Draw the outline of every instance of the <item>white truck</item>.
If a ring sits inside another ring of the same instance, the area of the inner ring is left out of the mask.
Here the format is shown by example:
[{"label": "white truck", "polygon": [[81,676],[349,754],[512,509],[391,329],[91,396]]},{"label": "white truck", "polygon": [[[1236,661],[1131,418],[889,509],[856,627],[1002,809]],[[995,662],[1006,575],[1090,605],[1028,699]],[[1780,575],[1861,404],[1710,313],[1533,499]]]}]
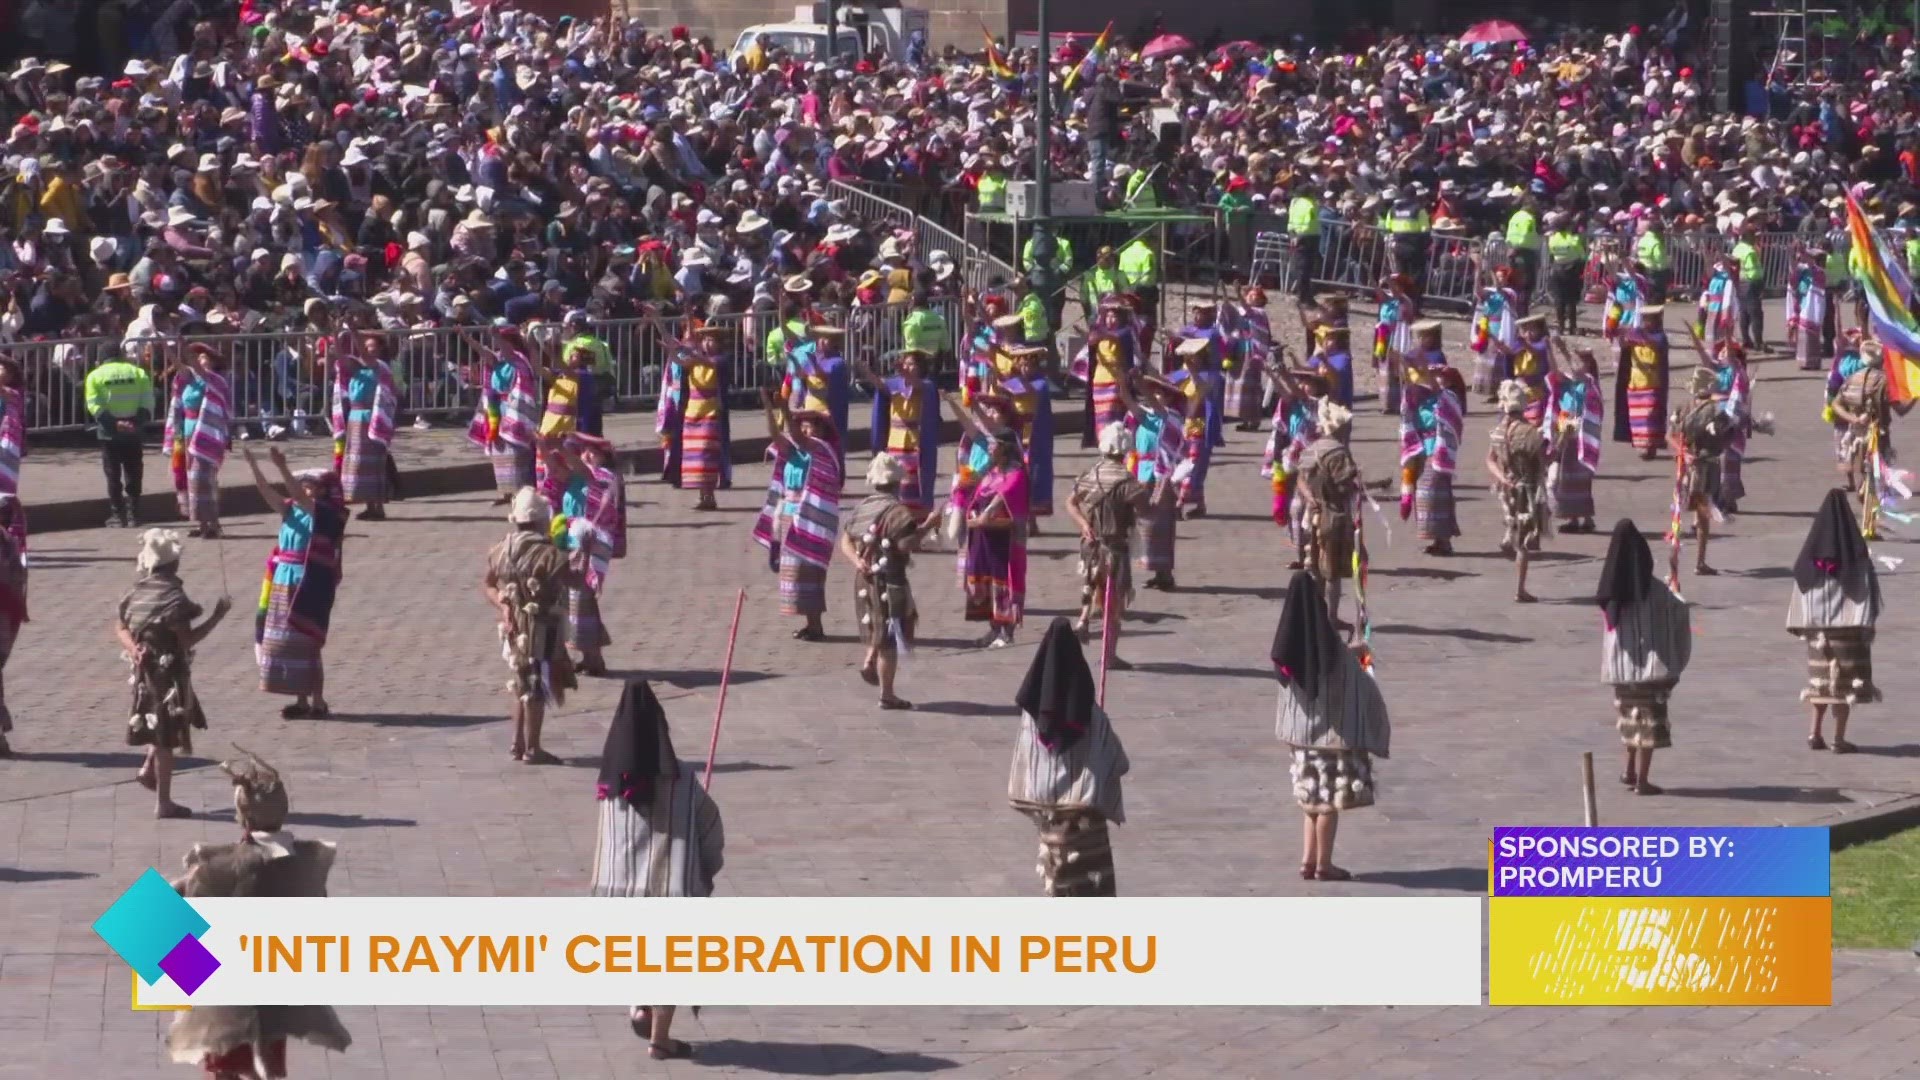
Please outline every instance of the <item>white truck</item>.
[{"label": "white truck", "polygon": [[[909,43],[916,30],[924,40],[928,35],[929,19],[927,10],[858,2],[841,4],[833,10],[837,21],[837,54],[855,59],[877,49],[893,60],[905,60]],[[756,41],[767,51],[783,50],[803,62],[821,61],[827,57],[827,0],[817,3],[796,5],[793,21],[751,25],[741,32],[730,54],[734,59],[743,56]]]}]

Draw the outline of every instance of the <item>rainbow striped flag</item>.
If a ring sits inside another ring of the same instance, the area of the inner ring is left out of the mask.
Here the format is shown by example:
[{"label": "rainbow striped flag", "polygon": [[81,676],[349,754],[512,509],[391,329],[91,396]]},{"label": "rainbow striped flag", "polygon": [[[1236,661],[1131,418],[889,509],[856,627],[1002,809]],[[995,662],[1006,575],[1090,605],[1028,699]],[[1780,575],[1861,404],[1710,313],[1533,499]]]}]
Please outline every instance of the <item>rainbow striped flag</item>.
[{"label": "rainbow striped flag", "polygon": [[1851,268],[1869,303],[1873,336],[1885,347],[1885,373],[1889,386],[1889,398],[1896,404],[1920,398],[1920,324],[1909,310],[1913,287],[1886,239],[1869,222],[1855,199],[1850,194],[1847,200]]},{"label": "rainbow striped flag", "polygon": [[986,44],[985,56],[987,64],[995,77],[1002,80],[1009,80],[1016,77],[1016,73],[1001,55],[991,33],[983,24],[982,29]]},{"label": "rainbow striped flag", "polygon": [[1098,68],[1099,63],[1107,51],[1114,23],[1110,21],[1097,38],[1082,61],[1067,74],[1062,84],[1063,92],[1071,92],[1080,76],[1084,73],[1089,74]]}]

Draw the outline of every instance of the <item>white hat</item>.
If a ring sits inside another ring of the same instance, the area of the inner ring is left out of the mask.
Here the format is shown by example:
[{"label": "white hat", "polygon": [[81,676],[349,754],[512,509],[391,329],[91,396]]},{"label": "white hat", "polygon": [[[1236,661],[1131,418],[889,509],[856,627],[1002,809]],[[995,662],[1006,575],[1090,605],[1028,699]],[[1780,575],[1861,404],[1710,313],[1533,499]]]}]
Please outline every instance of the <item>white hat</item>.
[{"label": "white hat", "polygon": [[487,213],[475,207],[462,222],[468,229],[493,229],[493,222]]},{"label": "white hat", "polygon": [[741,215],[735,231],[741,234],[750,234],[758,231],[770,225],[769,219],[754,210],[747,210]]},{"label": "white hat", "polygon": [[269,249],[262,247],[255,247],[250,254],[250,260],[271,259],[272,253]]},{"label": "white hat", "polygon": [[209,153],[201,155],[198,162],[197,171],[201,173],[218,172],[220,168],[218,155]]},{"label": "white hat", "polygon": [[882,259],[897,259],[905,257],[900,243],[896,238],[890,237],[883,241],[878,250],[878,257]]},{"label": "white hat", "polygon": [[414,231],[407,234],[407,249],[412,250],[426,250],[431,248],[431,240],[423,233]]},{"label": "white hat", "polygon": [[345,152],[341,161],[341,167],[349,167],[364,164],[369,160],[359,146],[350,146]]},{"label": "white hat", "polygon": [[192,153],[188,147],[181,143],[175,143],[170,146],[166,155],[168,160],[181,156],[191,157]]},{"label": "white hat", "polygon": [[43,227],[43,232],[48,235],[67,235],[70,231],[63,220],[57,217],[47,219]]},{"label": "white hat", "polygon": [[104,236],[95,236],[89,243],[89,253],[95,262],[103,264],[114,256],[117,246],[112,238]]},{"label": "white hat", "polygon": [[682,254],[681,263],[683,268],[707,267],[712,265],[712,259],[703,248],[695,247],[687,250]]},{"label": "white hat", "polygon": [[858,236],[858,231],[850,225],[842,224],[837,224],[830,227],[824,237],[825,242],[838,244],[850,242]]},{"label": "white hat", "polygon": [[1210,347],[1211,343],[1209,339],[1204,337],[1196,337],[1182,340],[1175,348],[1176,355],[1183,357],[1200,355]]},{"label": "white hat", "polygon": [[545,499],[530,485],[518,489],[512,501],[509,517],[511,523],[522,526],[543,526],[550,520],[551,510]]},{"label": "white hat", "polygon": [[867,472],[867,483],[874,488],[892,487],[900,483],[904,475],[904,468],[893,454],[879,454],[872,459]]},{"label": "white hat", "polygon": [[169,226],[178,226],[195,223],[197,219],[193,213],[184,206],[174,206],[168,212],[166,221]]},{"label": "white hat", "polygon": [[1133,437],[1124,423],[1114,422],[1107,425],[1100,431],[1098,443],[1099,449],[1104,457],[1123,457],[1133,445]]},{"label": "white hat", "polygon": [[1317,424],[1322,434],[1330,434],[1350,426],[1352,419],[1351,410],[1328,397],[1321,400],[1318,407]]},{"label": "white hat", "polygon": [[152,528],[143,533],[140,539],[140,548],[137,558],[137,568],[144,573],[150,573],[157,568],[179,563],[183,548],[181,534],[172,529]]}]

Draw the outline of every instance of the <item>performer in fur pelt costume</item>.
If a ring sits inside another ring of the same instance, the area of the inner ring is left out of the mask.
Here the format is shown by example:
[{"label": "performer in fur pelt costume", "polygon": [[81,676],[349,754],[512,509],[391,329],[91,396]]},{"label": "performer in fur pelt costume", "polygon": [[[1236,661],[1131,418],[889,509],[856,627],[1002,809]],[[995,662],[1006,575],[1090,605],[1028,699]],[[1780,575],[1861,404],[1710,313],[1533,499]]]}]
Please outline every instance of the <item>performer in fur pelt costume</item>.
[{"label": "performer in fur pelt costume", "polygon": [[[275,896],[284,897],[326,896],[326,880],[337,853],[334,843],[297,839],[284,829],[289,803],[286,787],[278,772],[254,754],[236,747],[244,757],[220,765],[235,785],[234,803],[243,838],[232,844],[197,844],[185,857],[186,874],[173,885],[183,897]],[[166,1039],[175,1062],[200,1065],[213,1080],[276,1080],[286,1076],[287,1042],[291,1037],[333,1050],[345,1050],[353,1041],[331,1006],[198,1006],[177,1016]]]}]

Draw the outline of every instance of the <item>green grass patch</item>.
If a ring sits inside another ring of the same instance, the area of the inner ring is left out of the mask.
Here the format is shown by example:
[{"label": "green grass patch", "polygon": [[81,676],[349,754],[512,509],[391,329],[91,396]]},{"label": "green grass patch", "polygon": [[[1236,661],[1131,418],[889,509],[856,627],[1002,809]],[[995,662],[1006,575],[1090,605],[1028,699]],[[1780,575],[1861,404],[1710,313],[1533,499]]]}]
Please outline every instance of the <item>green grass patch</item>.
[{"label": "green grass patch", "polygon": [[1909,829],[1884,839],[1850,846],[1832,854],[1831,889],[1833,900],[1833,945],[1838,948],[1908,949],[1920,935],[1920,829]]}]

